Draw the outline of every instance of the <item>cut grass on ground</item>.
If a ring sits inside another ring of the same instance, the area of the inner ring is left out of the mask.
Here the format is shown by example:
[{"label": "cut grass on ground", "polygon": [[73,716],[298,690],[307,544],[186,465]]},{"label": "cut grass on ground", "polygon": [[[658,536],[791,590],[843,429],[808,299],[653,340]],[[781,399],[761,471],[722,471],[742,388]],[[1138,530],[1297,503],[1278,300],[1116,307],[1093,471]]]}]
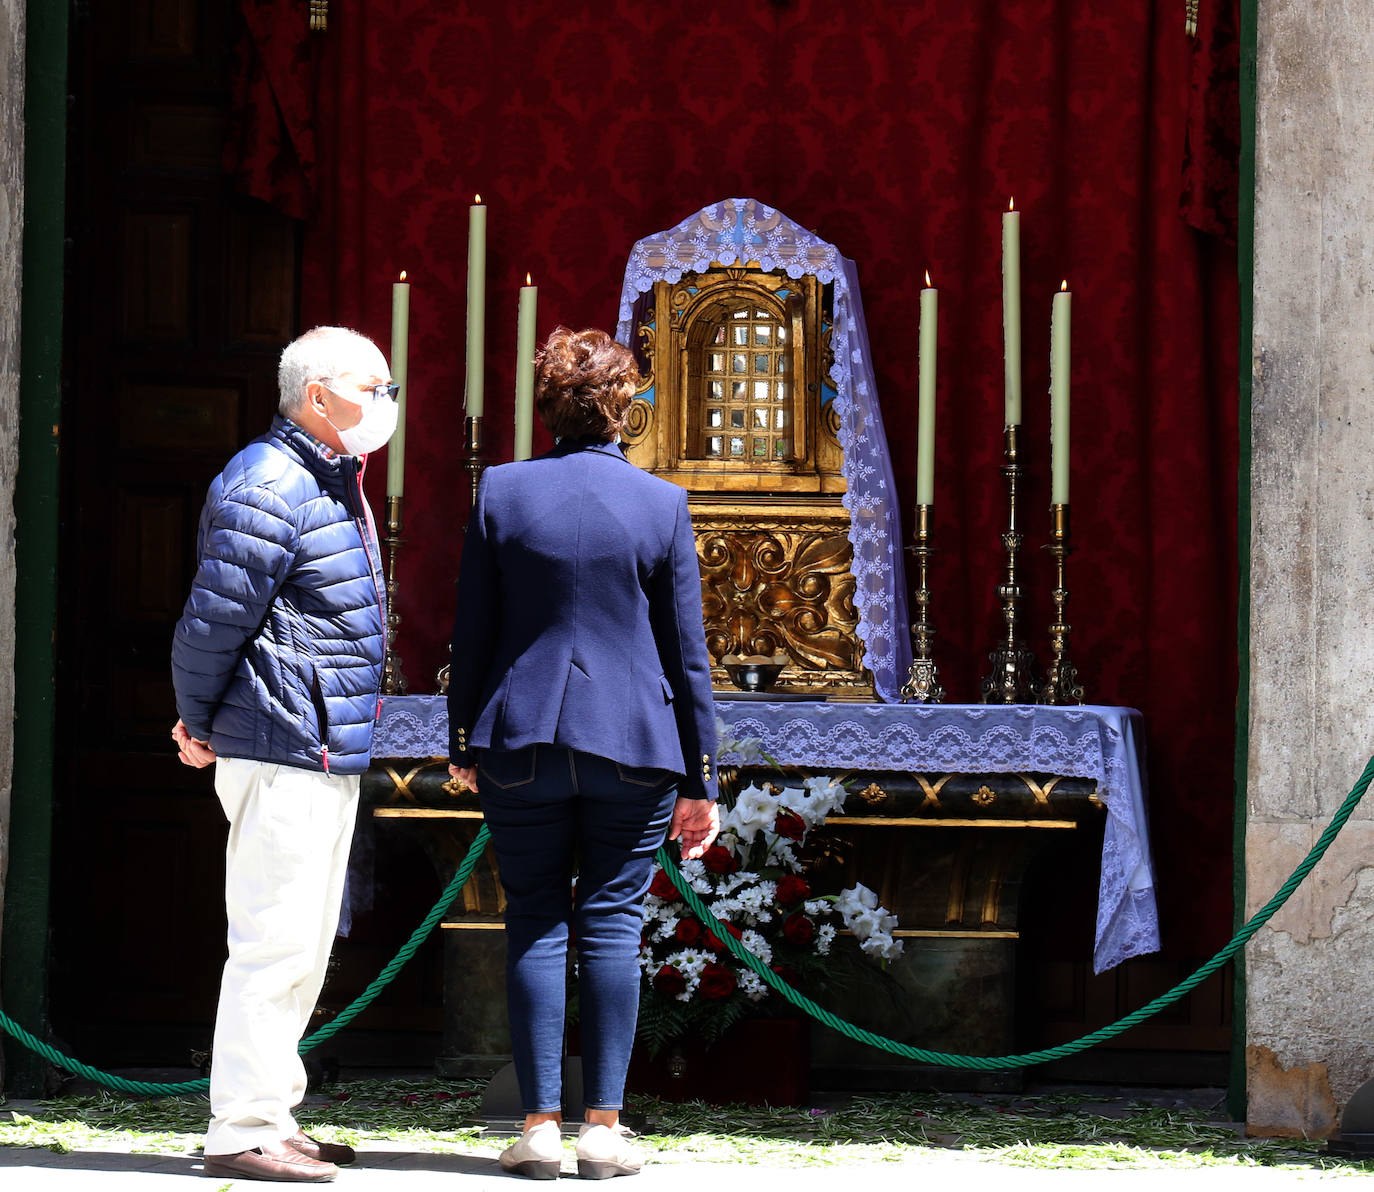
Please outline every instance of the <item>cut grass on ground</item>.
[{"label": "cut grass on ground", "polygon": [[[1192,1168],[1217,1165],[1295,1167],[1374,1176],[1374,1166],[1329,1157],[1320,1141],[1247,1139],[1216,1118],[1221,1106],[1169,1105],[1127,1099],[1105,1102],[1100,1094],[1051,1093],[1016,1096],[892,1093],[823,1097],[808,1107],[767,1109],[670,1103],[651,1098],[631,1098],[626,1116],[643,1120],[642,1143],[655,1160],[801,1166],[959,1159],[1061,1169]],[[309,1098],[299,1117],[313,1134],[363,1148],[384,1144],[438,1152],[496,1153],[510,1140],[485,1134],[479,1112],[484,1082],[365,1080],[332,1085]],[[208,1108],[205,1097],[137,1099],[102,1093],[13,1106],[0,1103],[0,1145],[158,1154],[193,1154],[200,1145]]]}]

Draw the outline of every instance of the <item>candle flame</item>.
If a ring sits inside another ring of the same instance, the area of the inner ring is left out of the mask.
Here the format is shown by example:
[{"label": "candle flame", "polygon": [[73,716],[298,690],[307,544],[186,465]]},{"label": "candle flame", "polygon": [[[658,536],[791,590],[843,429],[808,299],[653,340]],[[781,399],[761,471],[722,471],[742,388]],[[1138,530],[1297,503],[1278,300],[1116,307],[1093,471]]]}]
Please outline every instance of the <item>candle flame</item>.
[{"label": "candle flame", "polygon": [[478,205],[482,205],[482,199],[480,194],[474,194],[474,204]]},{"label": "candle flame", "polygon": [[1009,211],[1014,211],[1014,196],[1012,196],[1009,201]]},{"label": "candle flame", "polygon": [[526,279],[526,286],[532,286],[532,279],[530,273],[527,272]]},{"label": "candle flame", "polygon": [[925,272],[925,283],[927,288],[930,288],[932,285],[930,274],[928,268]]},{"label": "candle flame", "polygon": [[1061,292],[1067,291],[1067,280],[1063,280],[1061,283]]},{"label": "candle flame", "polygon": [[407,281],[407,271],[401,270],[399,277],[399,281],[403,283]]}]

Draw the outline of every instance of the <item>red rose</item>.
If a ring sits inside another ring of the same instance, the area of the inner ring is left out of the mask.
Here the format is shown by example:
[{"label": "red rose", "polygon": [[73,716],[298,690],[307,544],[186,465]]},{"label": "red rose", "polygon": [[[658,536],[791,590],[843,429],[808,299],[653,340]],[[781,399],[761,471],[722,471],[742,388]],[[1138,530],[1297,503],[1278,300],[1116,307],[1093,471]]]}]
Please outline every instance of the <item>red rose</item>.
[{"label": "red rose", "polygon": [[714,1000],[726,998],[735,990],[737,983],[734,973],[725,966],[714,962],[706,965],[702,971],[699,988],[703,997]]},{"label": "red rose", "polygon": [[[707,927],[705,932],[703,941],[706,947],[715,952],[723,952],[727,949],[722,938],[718,936],[715,927]],[[736,939],[742,938],[742,930],[731,923],[725,922],[718,925]]]},{"label": "red rose", "polygon": [[799,876],[790,874],[781,879],[777,886],[776,899],[779,905],[790,906],[804,901],[810,895],[810,888],[807,882]]},{"label": "red rose", "polygon": [[686,945],[696,944],[702,937],[702,927],[697,920],[688,918],[678,920],[674,933],[676,940]]},{"label": "red rose", "polygon": [[794,912],[784,921],[782,929],[784,937],[791,943],[800,945],[808,943],[815,933],[814,923],[802,912]]},{"label": "red rose", "polygon": [[667,996],[674,996],[684,991],[687,983],[685,977],[676,967],[664,964],[652,978],[652,983],[656,991]]},{"label": "red rose", "polygon": [[803,820],[793,812],[783,809],[778,812],[774,824],[774,832],[783,838],[794,841],[801,841],[805,835],[806,826]]},{"label": "red rose", "polygon": [[649,888],[649,893],[661,899],[670,901],[679,899],[678,892],[671,879],[665,871],[660,868],[656,871]]},{"label": "red rose", "polygon": [[734,873],[739,867],[739,863],[732,851],[720,845],[711,845],[702,857],[702,862],[705,869],[712,873],[719,875],[726,875]]},{"label": "red rose", "polygon": [[785,983],[795,986],[797,978],[796,970],[787,965],[777,965],[772,967],[771,971]]}]

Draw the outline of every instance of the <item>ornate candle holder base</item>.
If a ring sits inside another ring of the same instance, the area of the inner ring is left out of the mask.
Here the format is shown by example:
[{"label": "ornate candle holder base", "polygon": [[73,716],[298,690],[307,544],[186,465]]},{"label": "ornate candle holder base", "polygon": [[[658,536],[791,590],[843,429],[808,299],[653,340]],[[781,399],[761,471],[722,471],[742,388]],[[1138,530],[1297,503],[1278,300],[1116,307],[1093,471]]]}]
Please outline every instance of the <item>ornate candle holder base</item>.
[{"label": "ornate candle holder base", "polygon": [[945,700],[945,692],[939,681],[937,668],[932,656],[932,640],[936,633],[929,617],[930,590],[928,584],[928,566],[932,549],[930,545],[930,504],[917,505],[917,523],[914,535],[915,545],[908,548],[916,557],[918,566],[918,584],[915,595],[916,605],[916,619],[911,628],[914,646],[914,655],[907,679],[900,689],[902,702],[939,703]]},{"label": "ornate candle holder base", "polygon": [[1084,689],[1078,680],[1076,668],[1068,656],[1068,638],[1072,628],[1065,619],[1065,605],[1069,594],[1065,582],[1066,560],[1071,551],[1069,524],[1069,506],[1065,504],[1051,505],[1052,521],[1051,541],[1045,546],[1056,559],[1057,582],[1053,594],[1055,618],[1049,629],[1051,642],[1052,660],[1046,679],[1040,689],[1038,702],[1051,705],[1084,704]]},{"label": "ornate candle holder base", "polygon": [[1003,645],[988,653],[992,671],[980,681],[980,702],[995,704],[1034,703],[1039,686],[1037,662],[1032,652],[1022,644]]},{"label": "ornate candle holder base", "polygon": [[1007,528],[1001,536],[1007,559],[1006,576],[997,590],[1002,603],[1003,638],[988,654],[993,669],[980,681],[980,702],[1007,704],[1034,702],[1040,684],[1035,657],[1020,637],[1020,603],[1023,595],[1017,578],[1016,561],[1022,539],[1017,520],[1017,491],[1021,469],[1018,459],[1016,424],[1004,428],[1004,463],[1001,470],[1007,482],[1009,514]]},{"label": "ornate candle holder base", "polygon": [[470,477],[470,503],[475,506],[478,488],[486,464],[483,454],[484,443],[483,438],[483,417],[479,415],[465,418],[465,459],[464,466]]},{"label": "ornate candle holder base", "polygon": [[386,499],[386,514],[385,531],[381,541],[386,553],[386,596],[387,602],[384,664],[381,685],[382,695],[404,695],[407,691],[407,684],[401,668],[401,661],[395,649],[395,642],[401,618],[396,610],[397,583],[396,572],[397,556],[402,542],[402,496],[389,494]]}]

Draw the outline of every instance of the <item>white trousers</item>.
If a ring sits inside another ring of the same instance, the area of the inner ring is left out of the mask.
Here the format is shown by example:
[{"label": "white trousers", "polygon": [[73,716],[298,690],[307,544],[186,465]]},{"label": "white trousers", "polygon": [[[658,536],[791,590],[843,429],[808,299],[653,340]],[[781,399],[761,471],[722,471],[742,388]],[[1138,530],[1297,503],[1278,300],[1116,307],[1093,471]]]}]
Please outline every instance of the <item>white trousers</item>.
[{"label": "white trousers", "polygon": [[304,1097],[307,1076],[297,1050],[321,989],[336,930],[360,789],[360,775],[334,776],[293,767],[222,758],[216,761],[215,787],[230,825],[226,857],[227,961],[224,967],[214,1037],[210,1091],[212,1117],[205,1141],[205,1154],[233,1154],[292,1136],[298,1128],[291,1111]]}]

